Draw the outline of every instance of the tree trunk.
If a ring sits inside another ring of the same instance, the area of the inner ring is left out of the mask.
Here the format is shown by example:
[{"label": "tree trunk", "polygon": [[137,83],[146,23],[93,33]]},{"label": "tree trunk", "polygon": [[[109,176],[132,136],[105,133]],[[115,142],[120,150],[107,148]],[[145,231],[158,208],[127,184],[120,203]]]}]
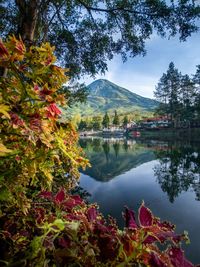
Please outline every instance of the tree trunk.
[{"label": "tree trunk", "polygon": [[[19,25],[17,34],[21,37],[27,48],[28,48],[33,44],[36,26],[38,18],[38,14],[39,10],[40,0],[28,0],[30,1],[22,0],[15,0],[17,6],[19,11],[20,23]],[[0,77],[6,77],[7,75],[7,68],[0,67]]]},{"label": "tree trunk", "polygon": [[15,0],[17,6],[18,6],[20,17],[20,23],[18,29],[18,34],[19,34],[26,45],[28,47],[33,44],[36,26],[38,18],[38,14],[39,10],[40,0],[28,0],[30,1],[22,0]]}]

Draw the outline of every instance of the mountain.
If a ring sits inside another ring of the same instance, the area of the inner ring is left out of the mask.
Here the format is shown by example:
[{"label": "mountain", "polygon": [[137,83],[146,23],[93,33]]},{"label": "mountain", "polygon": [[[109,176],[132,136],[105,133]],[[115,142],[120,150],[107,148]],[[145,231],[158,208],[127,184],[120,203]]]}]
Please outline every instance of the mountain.
[{"label": "mountain", "polygon": [[114,110],[118,110],[118,114],[133,111],[151,111],[158,106],[158,102],[154,100],[140,96],[107,80],[103,79],[99,79],[91,83],[88,87],[88,98],[86,104],[80,104],[75,108],[71,111],[75,114],[79,113],[83,115],[103,114],[107,111],[110,112],[114,112]]}]

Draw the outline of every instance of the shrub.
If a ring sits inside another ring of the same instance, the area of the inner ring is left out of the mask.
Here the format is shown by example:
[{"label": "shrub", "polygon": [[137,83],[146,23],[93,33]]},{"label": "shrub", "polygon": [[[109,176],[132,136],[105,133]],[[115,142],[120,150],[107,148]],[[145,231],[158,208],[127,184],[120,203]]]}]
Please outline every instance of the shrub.
[{"label": "shrub", "polygon": [[4,200],[12,206],[20,206],[25,213],[30,204],[32,193],[41,189],[50,189],[54,178],[60,182],[63,180],[66,188],[71,188],[78,178],[79,174],[78,169],[80,166],[84,167],[89,163],[81,155],[80,149],[77,145],[78,136],[73,126],[69,123],[61,127],[58,120],[61,112],[57,104],[62,105],[66,104],[67,100],[63,94],[59,94],[59,90],[68,79],[65,74],[66,70],[55,65],[56,58],[53,54],[54,48],[47,43],[37,47],[32,46],[27,51],[21,39],[17,40],[14,36],[9,38],[7,42],[0,42],[0,66],[6,70],[7,75],[0,78],[0,86],[1,90],[0,97],[0,154],[1,158],[0,167],[1,172],[0,197],[0,201]]},{"label": "shrub", "polygon": [[[14,262],[18,266],[121,266],[145,266],[162,267],[167,266],[184,267],[192,267],[193,265],[185,259],[182,251],[179,246],[181,240],[187,240],[187,235],[178,235],[174,233],[174,225],[166,222],[161,222],[159,218],[154,217],[150,210],[145,207],[144,203],[140,206],[138,214],[138,223],[136,222],[134,213],[126,207],[124,216],[126,227],[122,230],[118,229],[115,221],[111,216],[107,222],[94,204],[88,205],[78,196],[66,194],[63,188],[56,195],[46,191],[41,192],[31,205],[26,217],[24,217],[22,211],[17,210],[8,217],[6,215],[1,219],[4,221],[1,233],[3,241],[1,245],[2,251],[7,252],[2,255],[5,262],[11,266]],[[156,246],[159,243],[163,244],[167,242],[171,244],[163,251]]]}]

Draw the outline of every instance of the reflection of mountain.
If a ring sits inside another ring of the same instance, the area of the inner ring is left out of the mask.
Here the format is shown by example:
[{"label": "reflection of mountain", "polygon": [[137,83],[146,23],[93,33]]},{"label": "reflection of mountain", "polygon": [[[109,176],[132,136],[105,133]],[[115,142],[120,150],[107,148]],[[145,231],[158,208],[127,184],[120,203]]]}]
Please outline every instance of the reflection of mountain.
[{"label": "reflection of mountain", "polygon": [[87,168],[83,173],[88,175],[92,177],[97,180],[104,182],[108,181],[115,177],[128,171],[133,168],[135,168],[140,165],[144,163],[152,160],[155,158],[153,152],[140,145],[136,144],[127,143],[126,141],[118,141],[114,143],[108,141],[104,141],[99,139],[92,140],[81,140],[81,146],[84,147],[88,160],[89,159],[92,166],[91,168]]}]

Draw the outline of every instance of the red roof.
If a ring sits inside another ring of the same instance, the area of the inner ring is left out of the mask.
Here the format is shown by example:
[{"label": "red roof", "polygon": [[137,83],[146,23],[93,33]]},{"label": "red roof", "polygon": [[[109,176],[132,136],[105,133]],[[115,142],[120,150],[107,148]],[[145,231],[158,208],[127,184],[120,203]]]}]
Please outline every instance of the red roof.
[{"label": "red roof", "polygon": [[144,119],[143,122],[148,122],[155,121],[168,120],[168,117],[166,116],[161,116],[159,117],[155,117]]}]

